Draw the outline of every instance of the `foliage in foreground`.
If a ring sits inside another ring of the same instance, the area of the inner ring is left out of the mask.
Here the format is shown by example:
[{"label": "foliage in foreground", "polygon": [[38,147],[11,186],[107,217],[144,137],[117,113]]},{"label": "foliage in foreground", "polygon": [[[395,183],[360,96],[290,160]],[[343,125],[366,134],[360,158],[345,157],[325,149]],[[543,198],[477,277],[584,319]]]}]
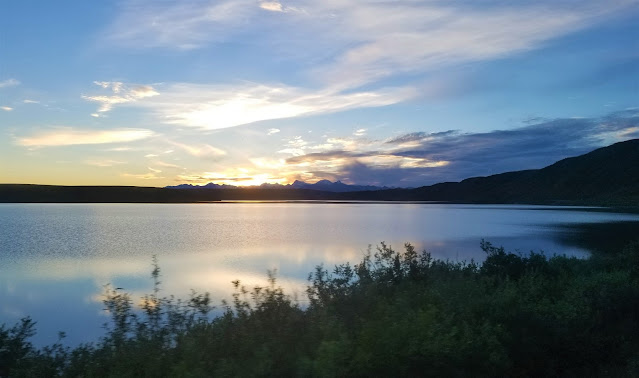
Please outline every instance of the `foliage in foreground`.
[{"label": "foliage in foreground", "polygon": [[426,252],[419,254],[407,243],[403,252],[396,252],[384,243],[364,257],[358,265],[337,265],[331,272],[320,266],[309,277],[307,293],[310,304],[303,309],[277,285],[275,276],[269,272],[268,286],[247,289],[237,280],[232,301],[222,303],[222,314],[212,319],[210,295],[193,293],[189,301],[159,297],[159,267],[154,260],[154,292],[143,299],[142,311],[135,310],[131,296],[108,286],[104,303],[112,318],[106,334],[99,342],[71,349],[58,344],[36,350],[28,340],[34,333],[34,322],[27,318],[11,328],[0,326],[0,376],[82,376],[86,377],[169,376],[477,376],[639,376],[639,243],[632,244],[614,256],[596,255],[587,260],[558,256],[547,258],[542,254],[516,255],[482,241],[487,257],[482,264],[435,260]]}]

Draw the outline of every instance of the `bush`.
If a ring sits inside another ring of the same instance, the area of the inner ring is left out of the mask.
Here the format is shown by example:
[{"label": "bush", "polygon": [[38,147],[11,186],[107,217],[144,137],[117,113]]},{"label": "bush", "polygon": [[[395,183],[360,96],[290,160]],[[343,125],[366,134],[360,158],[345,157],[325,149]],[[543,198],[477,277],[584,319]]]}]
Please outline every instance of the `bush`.
[{"label": "bush", "polygon": [[367,253],[357,265],[342,264],[329,271],[320,265],[310,275],[307,290],[309,305],[303,309],[277,285],[276,272],[269,272],[267,285],[247,288],[235,280],[232,301],[222,303],[222,314],[212,318],[210,294],[193,293],[187,301],[160,296],[160,269],[155,258],[152,267],[153,293],[143,297],[141,310],[135,310],[131,296],[107,285],[104,304],[112,319],[105,335],[99,342],[70,349],[60,343],[38,350],[27,340],[35,333],[34,322],[27,318],[12,328],[0,327],[0,376],[381,376],[461,376],[636,375],[639,371],[639,287],[637,268],[639,245],[631,245],[615,256],[595,256],[588,260],[556,256],[548,258],[541,253],[513,254],[482,240],[481,247],[488,255],[482,264],[435,260],[426,252],[419,253],[408,243],[400,253],[384,243]]}]

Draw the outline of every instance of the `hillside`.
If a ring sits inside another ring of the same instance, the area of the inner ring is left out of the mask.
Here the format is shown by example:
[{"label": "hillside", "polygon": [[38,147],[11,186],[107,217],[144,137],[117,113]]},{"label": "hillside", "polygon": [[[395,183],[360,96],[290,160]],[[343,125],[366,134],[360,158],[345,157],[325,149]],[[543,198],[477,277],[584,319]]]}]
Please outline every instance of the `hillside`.
[{"label": "hillside", "polygon": [[528,203],[583,203],[625,205],[639,205],[639,139],[614,144],[610,146],[598,149],[581,156],[564,159],[542,169],[511,172],[484,177],[469,178],[458,183],[444,183],[414,189],[415,197],[421,199],[459,202]]}]

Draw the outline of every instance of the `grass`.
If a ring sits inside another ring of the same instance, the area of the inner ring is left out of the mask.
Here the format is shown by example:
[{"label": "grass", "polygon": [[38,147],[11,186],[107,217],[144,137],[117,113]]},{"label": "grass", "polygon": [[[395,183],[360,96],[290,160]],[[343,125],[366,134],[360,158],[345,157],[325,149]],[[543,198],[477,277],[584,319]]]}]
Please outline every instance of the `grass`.
[{"label": "grass", "polygon": [[187,301],[159,295],[161,271],[155,259],[152,268],[153,292],[143,298],[142,310],[135,310],[131,295],[108,286],[104,303],[111,316],[110,326],[101,340],[70,349],[61,342],[38,350],[28,340],[35,332],[34,322],[27,317],[14,326],[0,326],[0,377],[31,377],[54,376],[87,377],[169,376],[184,377],[217,376],[322,376],[639,376],[639,243],[634,242],[615,254],[597,254],[587,260],[561,256],[547,257],[540,253],[513,254],[484,241],[480,246],[488,255],[483,263],[460,263],[433,259],[427,252],[418,253],[409,243],[400,253],[383,243],[354,265],[344,264],[329,270],[319,265],[310,275],[306,294],[310,304],[303,308],[279,287],[273,272],[264,286],[248,288],[235,280],[232,300],[221,303],[221,315],[213,317],[209,293],[193,293]]}]

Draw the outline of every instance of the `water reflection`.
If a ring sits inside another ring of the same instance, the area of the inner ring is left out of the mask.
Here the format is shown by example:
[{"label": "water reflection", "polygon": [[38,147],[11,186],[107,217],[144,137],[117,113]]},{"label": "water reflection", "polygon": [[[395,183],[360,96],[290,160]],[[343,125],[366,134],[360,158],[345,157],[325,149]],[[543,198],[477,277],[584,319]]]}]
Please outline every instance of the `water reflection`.
[{"label": "water reflection", "polygon": [[639,242],[639,222],[635,221],[615,221],[617,222],[595,223],[569,223],[561,225],[554,230],[555,238],[559,243],[584,249],[609,253],[618,252],[631,242]]},{"label": "water reflection", "polygon": [[399,250],[406,241],[429,251],[437,258],[459,261],[485,258],[478,241],[484,238],[509,250],[525,253],[531,250],[586,257],[588,248],[584,243],[570,242],[558,229],[567,222],[589,225],[612,221],[639,221],[638,215],[584,212],[580,209],[546,209],[538,207],[470,206],[412,204],[266,204],[151,205],[0,205],[0,322],[13,323],[23,316],[30,315],[38,322],[39,333],[35,340],[38,345],[54,343],[58,331],[65,330],[72,344],[97,340],[101,332],[100,325],[109,319],[103,314],[100,299],[105,283],[111,283],[138,297],[152,290],[150,277],[152,256],[157,254],[162,271],[162,290],[165,295],[175,294],[186,298],[192,289],[200,292],[209,291],[216,302],[231,296],[233,280],[239,279],[248,286],[266,284],[266,270],[277,269],[279,283],[303,303],[307,275],[319,264],[332,265],[347,262],[358,263],[370,244],[384,240]]}]

